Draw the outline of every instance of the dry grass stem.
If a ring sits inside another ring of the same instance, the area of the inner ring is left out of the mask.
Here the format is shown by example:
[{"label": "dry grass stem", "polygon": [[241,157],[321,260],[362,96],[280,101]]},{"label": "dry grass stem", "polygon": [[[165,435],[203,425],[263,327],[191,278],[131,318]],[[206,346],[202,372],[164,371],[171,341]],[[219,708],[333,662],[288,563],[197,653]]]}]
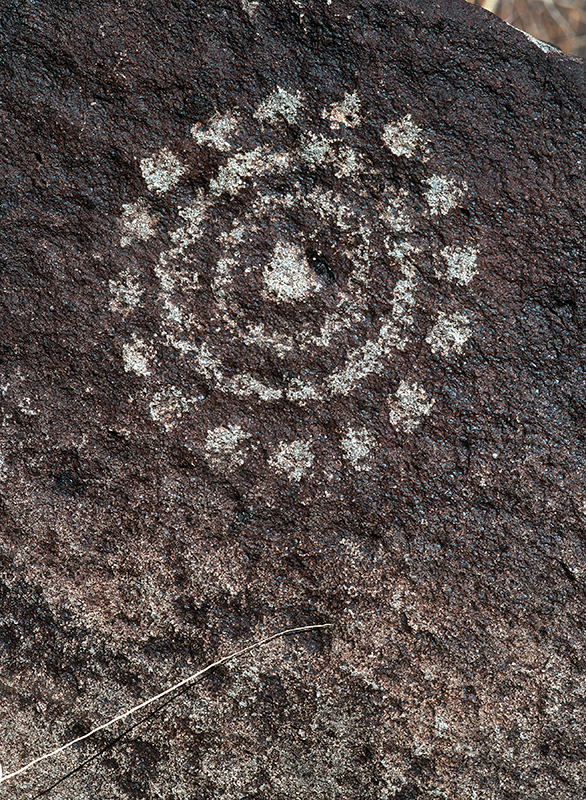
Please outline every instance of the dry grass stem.
[{"label": "dry grass stem", "polygon": [[34,759],[15,771],[4,775],[0,765],[0,783],[8,781],[22,774],[41,762],[46,760],[70,748],[74,745],[126,718],[132,714],[143,709],[200,677],[215,668],[264,646],[276,639],[289,635],[322,628],[332,627],[332,623],[326,623],[288,629],[281,631],[230,654],[209,665],[203,669],[187,677],[178,683],[122,713],[93,729],[87,733],[45,754]]}]

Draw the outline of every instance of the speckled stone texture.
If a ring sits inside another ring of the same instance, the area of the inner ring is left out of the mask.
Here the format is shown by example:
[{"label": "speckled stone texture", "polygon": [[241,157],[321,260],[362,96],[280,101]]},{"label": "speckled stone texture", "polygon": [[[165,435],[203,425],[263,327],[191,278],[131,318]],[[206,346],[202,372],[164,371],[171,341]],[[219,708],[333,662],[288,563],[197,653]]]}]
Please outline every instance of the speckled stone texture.
[{"label": "speckled stone texture", "polygon": [[[585,633],[586,407],[585,307],[586,117],[584,64],[520,33],[465,0],[299,0],[54,3],[13,0],[0,9],[1,180],[0,504],[0,759],[6,773],[231,651],[281,628],[333,621],[333,628],[289,638],[220,669],[49,794],[55,800],[415,800],[562,800],[584,796],[586,781]],[[30,798],[123,731],[119,725],[1,788],[1,797]]]}]

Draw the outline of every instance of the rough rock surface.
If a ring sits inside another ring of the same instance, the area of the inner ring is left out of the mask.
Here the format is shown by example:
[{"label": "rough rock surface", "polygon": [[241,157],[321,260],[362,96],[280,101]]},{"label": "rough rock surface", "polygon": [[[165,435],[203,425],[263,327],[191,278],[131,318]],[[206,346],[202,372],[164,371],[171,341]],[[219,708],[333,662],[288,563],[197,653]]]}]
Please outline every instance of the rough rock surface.
[{"label": "rough rock surface", "polygon": [[[282,627],[332,621],[333,629],[286,640],[217,672],[50,794],[56,798],[286,799],[477,800],[577,798],[586,786],[585,651],[586,388],[585,317],[586,116],[584,63],[527,37],[463,0],[280,0],[54,3],[11,0],[0,9],[2,332],[0,340],[1,444],[0,725],[4,771],[10,771],[235,648]],[[1,788],[3,797],[31,797],[122,731],[121,726]]]}]

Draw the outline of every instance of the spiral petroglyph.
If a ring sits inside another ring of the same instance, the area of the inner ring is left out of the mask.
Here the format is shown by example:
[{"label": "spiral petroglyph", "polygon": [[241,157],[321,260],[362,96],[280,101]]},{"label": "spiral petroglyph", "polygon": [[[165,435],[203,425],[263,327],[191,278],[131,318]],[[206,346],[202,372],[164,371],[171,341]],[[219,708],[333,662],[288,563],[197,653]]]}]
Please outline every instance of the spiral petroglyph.
[{"label": "spiral petroglyph", "polygon": [[[243,465],[250,454],[262,451],[265,462],[295,482],[316,468],[313,441],[292,434],[288,442],[276,437],[264,444],[247,433],[246,416],[262,420],[267,432],[278,407],[327,408],[336,400],[357,396],[371,376],[392,375],[387,393],[387,421],[403,435],[412,433],[432,411],[434,399],[417,374],[398,374],[393,366],[396,356],[414,343],[446,359],[460,356],[473,332],[466,309],[453,303],[477,275],[478,249],[465,235],[451,245],[439,240],[422,242],[421,223],[450,214],[464,202],[468,188],[466,182],[434,169],[430,133],[410,114],[391,120],[379,131],[380,151],[424,170],[416,198],[406,186],[387,184],[371,153],[361,147],[362,108],[358,94],[349,94],[310,115],[300,92],[279,87],[248,113],[236,108],[190,128],[194,143],[218,162],[214,175],[186,202],[183,190],[174,205],[177,223],[168,227],[153,275],[125,270],[111,283],[111,308],[130,320],[146,302],[156,309],[158,330],[148,339],[134,332],[123,346],[124,369],[141,377],[151,418],[167,432],[184,428],[187,439],[196,435],[191,428],[208,393],[246,401],[232,417],[229,412],[204,417],[208,426],[198,446],[212,468],[233,469]],[[330,428],[341,462],[358,471],[370,471],[377,448],[376,437],[359,421],[338,419]],[[148,190],[171,201],[188,169],[184,157],[165,148],[140,160],[141,171]],[[144,196],[120,209],[121,247],[149,244],[160,226],[155,210]],[[433,263],[434,275],[451,291],[450,307],[429,312],[424,334],[415,322],[423,277],[422,262]],[[182,379],[169,384],[163,373],[171,357]]]}]

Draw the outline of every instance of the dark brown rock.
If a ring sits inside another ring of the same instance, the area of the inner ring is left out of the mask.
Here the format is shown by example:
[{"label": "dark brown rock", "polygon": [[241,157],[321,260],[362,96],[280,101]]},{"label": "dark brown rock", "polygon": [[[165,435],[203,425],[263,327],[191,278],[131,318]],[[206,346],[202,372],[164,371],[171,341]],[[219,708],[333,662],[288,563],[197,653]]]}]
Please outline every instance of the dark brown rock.
[{"label": "dark brown rock", "polygon": [[[463,0],[362,2],[166,2],[33,4],[22,0],[0,10],[2,151],[1,526],[2,764],[7,772],[213,660],[278,628],[331,621],[335,628],[284,641],[219,671],[51,793],[56,798],[223,798],[540,799],[581,797],[585,779],[584,659],[586,467],[584,63],[534,41]],[[4,787],[5,797],[30,797],[113,738],[119,728]]]}]

